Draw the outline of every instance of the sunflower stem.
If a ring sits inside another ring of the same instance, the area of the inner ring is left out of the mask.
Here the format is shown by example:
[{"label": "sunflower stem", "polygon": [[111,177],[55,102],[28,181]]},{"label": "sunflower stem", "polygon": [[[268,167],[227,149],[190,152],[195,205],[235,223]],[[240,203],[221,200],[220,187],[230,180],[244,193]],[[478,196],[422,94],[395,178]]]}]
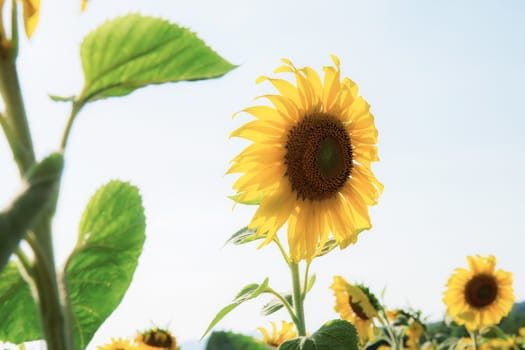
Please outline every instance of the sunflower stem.
[{"label": "sunflower stem", "polygon": [[391,340],[391,342],[390,346],[391,346],[393,350],[402,350],[402,349],[397,338],[390,322],[387,317],[385,312],[384,309],[383,310],[379,315],[378,319],[381,324],[386,330]]},{"label": "sunflower stem", "polygon": [[470,331],[470,336],[471,336],[473,344],[473,350],[478,350],[479,348],[477,340],[477,333],[476,331],[472,331],[471,333]]},{"label": "sunflower stem", "polygon": [[63,133],[63,134],[60,146],[60,151],[64,152],[67,145],[67,143],[72,127],[77,115],[84,105],[84,102],[80,101],[74,101],[73,104],[72,108],[66,127]]},{"label": "sunflower stem", "polygon": [[293,305],[295,309],[295,313],[297,318],[296,322],[295,322],[299,336],[305,336],[306,334],[305,324],[304,309],[304,299],[302,295],[301,288],[300,276],[299,271],[299,264],[293,261],[289,265],[292,273],[293,295]]}]

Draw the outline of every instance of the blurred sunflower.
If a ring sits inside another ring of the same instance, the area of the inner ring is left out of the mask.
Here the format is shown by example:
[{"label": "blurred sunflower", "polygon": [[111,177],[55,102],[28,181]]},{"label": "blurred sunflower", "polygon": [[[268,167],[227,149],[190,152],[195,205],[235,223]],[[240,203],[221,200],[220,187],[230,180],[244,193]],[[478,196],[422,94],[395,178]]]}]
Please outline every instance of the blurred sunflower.
[{"label": "blurred sunflower", "polygon": [[377,149],[377,130],[367,102],[358,95],[357,85],[347,77],[341,80],[339,59],[332,54],[334,66],[324,67],[324,81],[311,67],[297,68],[288,59],[282,59],[285,65],[276,69],[275,73],[291,72],[296,78],[296,86],[287,80],[261,77],[256,82],[268,80],[280,93],[263,95],[273,106],[255,106],[242,110],[256,117],[230,134],[254,142],[233,159],[228,173],[243,173],[233,186],[237,193],[235,197],[238,202],[249,202],[262,197],[258,209],[249,224],[249,228],[257,228],[257,235],[266,237],[261,247],[272,241],[277,231],[288,221],[287,233],[291,259],[296,262],[303,259],[310,260],[315,256],[317,248],[327,242],[331,233],[342,249],[356,241],[358,233],[371,227],[368,206],[376,204],[383,187],[371,171],[371,163],[378,160]]},{"label": "blurred sunflower", "polygon": [[262,333],[263,337],[263,342],[270,346],[277,348],[284,342],[288,340],[293,339],[297,337],[297,333],[294,329],[294,324],[290,322],[282,321],[282,326],[280,331],[277,331],[277,327],[275,323],[271,322],[272,329],[271,334],[263,327],[256,328]]},{"label": "blurred sunflower", "polygon": [[471,331],[480,329],[485,326],[497,324],[505,316],[510,312],[515,298],[514,297],[512,285],[512,273],[504,271],[500,269],[495,272],[496,259],[494,256],[482,257],[480,255],[467,257],[470,270],[461,268],[457,268],[455,273],[449,279],[443,300],[447,307],[447,312],[458,324],[465,325],[467,329]]},{"label": "blurred sunflower", "polygon": [[134,341],[138,344],[137,350],[179,350],[176,340],[169,330],[165,330],[161,329],[155,327],[139,334]]},{"label": "blurred sunflower", "polygon": [[421,348],[420,345],[421,336],[422,336],[425,330],[425,326],[418,320],[414,319],[407,327],[405,331],[406,341],[405,349],[410,350],[416,350]]},{"label": "blurred sunflower", "polygon": [[97,347],[97,350],[137,350],[137,346],[130,343],[130,340],[126,339],[118,338],[119,339],[111,338],[111,343],[100,346]]},{"label": "blurred sunflower", "polygon": [[333,290],[336,298],[335,311],[339,313],[342,319],[351,322],[357,329],[359,336],[361,345],[365,345],[367,341],[374,339],[376,331],[376,327],[374,323],[374,318],[378,316],[378,311],[382,308],[374,295],[366,287],[359,285],[353,285],[349,283],[341,276],[334,276],[334,283],[329,287]]}]

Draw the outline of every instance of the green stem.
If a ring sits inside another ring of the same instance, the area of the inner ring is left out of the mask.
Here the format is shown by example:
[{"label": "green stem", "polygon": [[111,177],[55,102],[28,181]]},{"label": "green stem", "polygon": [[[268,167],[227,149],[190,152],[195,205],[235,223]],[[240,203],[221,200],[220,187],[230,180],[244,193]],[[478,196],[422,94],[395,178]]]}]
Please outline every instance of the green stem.
[{"label": "green stem", "polygon": [[60,149],[63,153],[67,145],[67,143],[72,127],[77,115],[84,105],[85,104],[81,101],[74,101],[73,104],[72,110],[62,137],[60,148]]},{"label": "green stem", "polygon": [[286,263],[289,264],[289,258],[281,243],[277,236],[275,236],[273,240],[276,244],[278,247]]},{"label": "green stem", "polygon": [[293,305],[295,309],[295,314],[298,320],[295,322],[299,336],[305,336],[306,332],[304,312],[304,300],[302,296],[299,269],[298,263],[292,261],[289,265],[292,273],[293,295]]},{"label": "green stem", "polygon": [[52,250],[50,252],[50,241],[46,242],[46,238],[51,236],[50,225],[43,222],[35,228],[35,233],[31,233],[28,237],[27,241],[33,250],[35,255],[34,273],[35,284],[38,295],[37,303],[40,309],[41,324],[48,350],[67,350],[74,349],[73,337],[73,333],[67,312],[69,310],[61,293],[57,278]]},{"label": "green stem", "polygon": [[7,139],[22,177],[30,167],[34,164],[35,160],[31,136],[21,92],[15,61],[10,52],[2,49],[0,53],[0,93],[3,98],[5,106],[5,115],[1,124],[6,134]]},{"label": "green stem", "polygon": [[472,331],[471,333],[470,331],[470,335],[472,339],[473,345],[473,350],[478,350],[479,348],[479,346],[477,340],[477,333],[476,331]]},{"label": "green stem", "polygon": [[391,346],[393,350],[399,350],[401,349],[399,340],[398,339],[395,334],[395,332],[391,324],[386,315],[384,310],[378,315],[378,319],[382,326],[386,329],[390,339],[391,339],[391,343],[390,346]]},{"label": "green stem", "polygon": [[[50,211],[45,213],[40,221],[34,228],[34,238],[31,246],[35,254],[35,259],[32,270],[37,302],[39,309],[42,330],[49,350],[74,350],[72,333],[70,326],[66,321],[65,313],[67,308],[62,305],[65,298],[61,297],[56,274],[51,236],[51,219],[54,212]],[[1,123],[20,173],[21,178],[35,162],[35,156],[30,132],[16,67],[16,52],[0,45],[0,90],[5,106],[5,113],[1,117]]]}]

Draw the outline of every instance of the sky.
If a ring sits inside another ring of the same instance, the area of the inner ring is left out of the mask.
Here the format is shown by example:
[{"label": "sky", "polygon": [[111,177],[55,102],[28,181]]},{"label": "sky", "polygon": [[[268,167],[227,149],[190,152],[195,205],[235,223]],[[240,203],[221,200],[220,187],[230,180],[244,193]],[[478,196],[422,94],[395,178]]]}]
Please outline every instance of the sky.
[{"label": "sky", "polygon": [[[133,336],[136,331],[153,326],[168,327],[181,342],[198,339],[216,314],[244,285],[270,278],[270,286],[279,291],[291,290],[290,274],[274,245],[257,250],[255,245],[223,246],[230,235],[248,223],[256,207],[236,206],[228,199],[235,176],[225,175],[230,160],[248,144],[241,139],[227,139],[230,132],[250,119],[244,115],[232,120],[231,114],[254,104],[253,97],[275,91],[269,84],[254,85],[258,75],[270,75],[285,56],[299,66],[310,66],[318,70],[331,63],[330,54],[339,55],[343,74],[358,83],[361,95],[370,103],[379,133],[379,162],[373,165],[373,171],[386,188],[377,205],[369,210],[374,228],[361,234],[357,244],[314,261],[311,268],[318,278],[306,301],[306,326],[311,333],[324,322],[338,317],[333,308],[335,300],[329,287],[335,274],[367,285],[378,295],[384,289],[384,302],[389,308],[404,307],[420,308],[431,321],[443,318],[445,307],[441,299],[448,279],[456,267],[467,267],[466,255],[496,255],[499,267],[513,273],[516,300],[525,300],[525,265],[523,260],[525,192],[525,115],[522,98],[525,75],[525,1],[276,1],[233,1],[91,0],[85,13],[79,13],[80,1],[43,0],[40,23],[32,39],[21,42],[20,77],[38,159],[57,149],[71,106],[51,101],[47,94],[70,95],[81,92],[83,80],[78,48],[84,36],[107,19],[133,12],[167,19],[192,30],[222,56],[239,67],[217,80],[168,84],[145,88],[125,97],[99,101],[86,107],[78,116],[69,139],[60,200],[54,226],[57,264],[62,265],[75,244],[79,219],[92,193],[111,179],[127,180],[140,188],[147,216],[146,243],[131,285],[120,306],[101,327],[88,348],[94,349],[111,338]],[[284,312],[263,318],[258,311],[271,298],[264,296],[244,304],[223,319],[215,328],[255,334],[256,328],[288,317]],[[19,188],[19,177],[6,141],[0,136],[0,207],[6,205]]]}]

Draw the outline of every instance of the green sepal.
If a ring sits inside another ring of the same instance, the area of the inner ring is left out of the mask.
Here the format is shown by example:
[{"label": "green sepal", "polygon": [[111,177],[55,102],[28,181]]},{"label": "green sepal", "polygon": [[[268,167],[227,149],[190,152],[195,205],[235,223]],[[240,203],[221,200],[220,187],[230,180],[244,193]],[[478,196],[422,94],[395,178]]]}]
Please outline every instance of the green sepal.
[{"label": "green sepal", "polygon": [[237,294],[232,303],[226,306],[219,311],[210,324],[204,333],[201,337],[201,339],[205,337],[208,332],[223,318],[230,312],[245,301],[250,300],[255,298],[261,294],[269,291],[268,284],[269,280],[267,277],[261,284],[253,283],[249,284],[242,288],[240,292]]},{"label": "green sepal", "polygon": [[315,284],[316,279],[316,275],[314,274],[312,274],[308,281],[305,292],[307,293],[312,289],[314,284]]},{"label": "green sepal", "polygon": [[20,344],[25,342],[42,339],[38,309],[31,293],[30,287],[20,274],[16,265],[14,262],[9,262],[0,273],[0,341],[16,344]]},{"label": "green sepal", "polygon": [[[261,314],[265,316],[270,315],[278,311],[284,307],[284,306],[281,300],[277,298],[274,298],[264,305],[261,311]],[[286,293],[281,296],[287,301],[289,305],[293,307],[293,297],[291,293]]]},{"label": "green sepal", "polygon": [[251,242],[256,240],[265,238],[267,236],[264,234],[260,235],[256,235],[257,229],[251,229],[246,226],[234,233],[225,243],[225,245],[228,244],[232,244],[239,245]]},{"label": "green sepal", "polygon": [[121,301],[130,284],[140,256],[145,238],[145,217],[141,197],[137,188],[127,183],[119,181],[111,181],[98,190],[91,198],[84,212],[80,223],[77,245],[67,261],[64,272],[68,295],[72,308],[72,314],[75,333],[75,350],[84,350],[94,334],[107,317],[111,314]]},{"label": "green sepal", "polygon": [[317,251],[316,257],[320,257],[325,255],[327,254],[336,248],[338,245],[337,241],[334,239],[329,239],[321,248],[318,252]]},{"label": "green sepal", "polygon": [[243,193],[237,193],[237,194],[229,196],[227,197],[237,203],[247,205],[259,205],[261,202],[264,196],[264,195],[262,192],[258,197],[248,200],[241,200],[240,198],[242,197]]},{"label": "green sepal", "polygon": [[496,325],[492,325],[482,328],[480,331],[480,335],[484,338],[492,338],[507,339],[508,337],[502,329]]},{"label": "green sepal", "polygon": [[152,84],[159,84],[171,82],[200,80],[220,77],[236,67],[224,59],[209,47],[191,31],[161,18],[155,18],[138,14],[129,14],[106,22],[85,37],[80,50],[85,82],[83,90],[78,99],[82,103],[110,97],[124,96],[142,87]]},{"label": "green sepal", "polygon": [[218,332],[213,332],[210,337],[208,341],[205,349],[208,350],[268,350],[273,349],[262,342],[252,337],[246,335],[229,332],[220,331]]},{"label": "green sepal", "polygon": [[66,96],[52,95],[50,94],[48,95],[50,99],[56,102],[74,102],[76,98],[77,97],[73,95],[71,96]]},{"label": "green sepal", "polygon": [[39,218],[48,210],[52,211],[51,204],[53,203],[52,199],[56,196],[56,191],[63,169],[63,158],[61,154],[57,153],[53,153],[37,164],[30,169],[25,176],[22,190],[12,201],[9,205],[0,212],[0,271],[4,267],[11,255],[27,232]]},{"label": "green sepal", "polygon": [[278,350],[358,350],[358,337],[356,329],[352,324],[344,320],[333,320],[324,324],[322,327],[309,337],[301,337],[286,341],[279,346]]}]

